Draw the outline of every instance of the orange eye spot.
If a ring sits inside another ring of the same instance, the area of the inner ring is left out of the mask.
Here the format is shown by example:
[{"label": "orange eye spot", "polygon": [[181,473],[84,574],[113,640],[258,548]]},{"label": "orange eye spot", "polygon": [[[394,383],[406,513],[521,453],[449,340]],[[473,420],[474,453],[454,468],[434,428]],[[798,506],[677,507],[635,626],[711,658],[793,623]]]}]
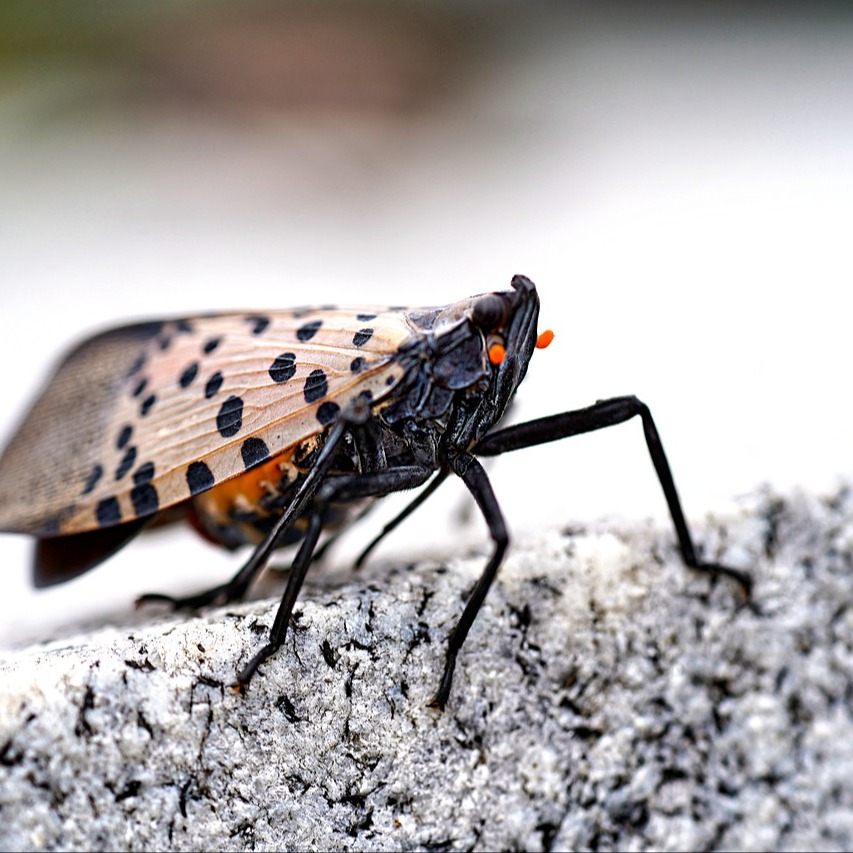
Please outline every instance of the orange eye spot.
[{"label": "orange eye spot", "polygon": [[544,331],[537,337],[536,348],[543,349],[550,345],[554,338],[554,333],[551,329]]},{"label": "orange eye spot", "polygon": [[494,365],[499,365],[504,361],[506,354],[505,346],[496,343],[491,345],[488,351],[489,361]]}]

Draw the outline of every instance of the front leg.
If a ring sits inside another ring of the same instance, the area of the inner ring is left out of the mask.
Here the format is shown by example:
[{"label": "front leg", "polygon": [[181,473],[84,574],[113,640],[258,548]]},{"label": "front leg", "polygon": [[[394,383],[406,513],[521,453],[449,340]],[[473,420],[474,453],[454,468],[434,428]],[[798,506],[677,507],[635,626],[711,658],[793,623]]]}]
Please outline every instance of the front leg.
[{"label": "front leg", "polygon": [[621,423],[639,415],[642,421],[647,447],[665,497],[676,533],[682,558],[686,565],[697,570],[730,577],[739,583],[747,596],[751,593],[752,579],[747,573],[720,564],[704,562],[698,558],[660,437],[649,409],[644,403],[633,395],[600,401],[586,408],[541,418],[498,430],[488,435],[477,444],[473,452],[480,456],[492,456],[597,430]]}]

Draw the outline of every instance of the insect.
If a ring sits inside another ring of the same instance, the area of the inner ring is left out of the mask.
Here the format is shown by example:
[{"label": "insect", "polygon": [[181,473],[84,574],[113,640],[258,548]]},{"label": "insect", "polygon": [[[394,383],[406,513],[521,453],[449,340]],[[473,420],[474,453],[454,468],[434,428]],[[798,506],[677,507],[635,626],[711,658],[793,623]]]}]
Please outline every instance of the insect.
[{"label": "insect", "polygon": [[85,340],[61,363],[0,458],[0,529],[35,536],[34,581],[38,587],[62,582],[90,569],[123,547],[145,527],[186,518],[203,536],[230,549],[252,545],[251,557],[229,582],[188,598],[146,595],[184,609],[241,598],[276,547],[299,544],[268,641],[238,673],[237,684],[244,689],[258,668],[283,645],[294,605],[322,533],[342,529],[376,499],[393,492],[426,487],[371,543],[359,559],[453,474],[465,483],[487,523],[493,549],[448,641],[443,672],[431,705],[442,709],[448,700],[457,656],[502,562],[510,540],[501,510],[480,459],[611,426],[639,415],[647,444],[672,520],[685,565],[734,578],[749,592],[749,575],[698,558],[650,409],[636,397],[625,396],[511,426],[498,426],[523,379],[534,351],[551,343],[552,332],[537,333],[539,299],[533,282],[519,274],[509,290],[480,295],[447,306],[421,309],[319,307],[277,312],[216,314],[120,327]]}]

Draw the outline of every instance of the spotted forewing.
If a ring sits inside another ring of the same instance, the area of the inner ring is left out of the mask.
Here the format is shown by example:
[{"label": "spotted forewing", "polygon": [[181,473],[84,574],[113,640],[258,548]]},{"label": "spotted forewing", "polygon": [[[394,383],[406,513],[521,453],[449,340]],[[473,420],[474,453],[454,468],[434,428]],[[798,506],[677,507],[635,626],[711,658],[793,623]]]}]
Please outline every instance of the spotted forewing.
[{"label": "spotted forewing", "polygon": [[73,350],[59,365],[0,459],[0,529],[43,536],[84,532],[148,516],[237,475],[323,430],[344,406],[360,394],[377,401],[390,392],[403,373],[393,356],[413,333],[405,312],[361,308],[352,310],[306,309],[293,312],[233,313],[126,326],[92,337]]}]

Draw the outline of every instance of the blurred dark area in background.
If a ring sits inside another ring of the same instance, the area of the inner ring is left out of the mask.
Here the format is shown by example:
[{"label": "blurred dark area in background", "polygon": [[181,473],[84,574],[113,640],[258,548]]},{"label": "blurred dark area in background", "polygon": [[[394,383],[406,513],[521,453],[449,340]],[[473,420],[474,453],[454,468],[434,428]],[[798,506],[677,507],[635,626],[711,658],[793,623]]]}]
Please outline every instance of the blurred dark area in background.
[{"label": "blurred dark area in background", "polygon": [[0,86],[7,92],[29,74],[85,71],[105,75],[87,92],[85,87],[52,100],[55,111],[159,107],[204,108],[237,118],[298,110],[384,116],[404,121],[451,98],[484,60],[512,61],[501,49],[511,49],[513,31],[532,20],[567,37],[567,47],[608,30],[639,38],[650,31],[693,30],[699,39],[703,28],[716,29],[769,20],[801,23],[805,20],[850,22],[850,3],[790,3],[742,2],[714,3],[554,2],[335,2],[174,2],[161,4],[52,2],[40,3],[8,0],[0,5]]},{"label": "blurred dark area in background", "polygon": [[[404,118],[449,95],[470,57],[469,49],[488,33],[489,18],[484,9],[464,4],[404,3],[284,2],[125,4],[58,2],[35,4],[13,0],[0,6],[0,73],[7,78],[63,66],[108,72],[112,78],[100,92],[102,105],[143,107],[157,101],[183,107],[203,107],[245,118],[253,113],[306,110],[387,114]],[[85,101],[75,100],[65,107],[85,108]]]}]

